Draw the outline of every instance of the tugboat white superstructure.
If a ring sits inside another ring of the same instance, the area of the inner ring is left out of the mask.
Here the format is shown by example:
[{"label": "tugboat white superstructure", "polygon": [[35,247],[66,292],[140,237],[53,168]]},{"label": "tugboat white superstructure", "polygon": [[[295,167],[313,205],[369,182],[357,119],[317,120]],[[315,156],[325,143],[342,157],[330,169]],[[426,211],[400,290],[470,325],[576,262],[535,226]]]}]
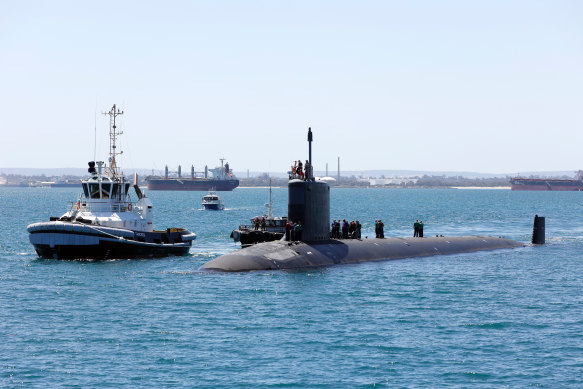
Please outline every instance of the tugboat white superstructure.
[{"label": "tugboat white superstructure", "polygon": [[126,181],[117,164],[116,157],[123,152],[117,151],[116,140],[121,133],[116,130],[116,117],[124,113],[114,106],[105,114],[110,116],[110,144],[109,167],[103,162],[89,162],[90,178],[81,181],[83,193],[76,202],[71,203],[70,210],[60,217],[51,217],[50,221],[30,224],[27,228],[30,240],[40,257],[54,259],[95,259],[104,260],[109,259],[162,257],[170,255],[186,255],[197,235],[183,228],[171,228],[161,231],[154,230],[153,221],[153,207],[151,202],[140,189],[135,174],[133,186],[138,201],[133,201],[130,191],[131,184]]}]

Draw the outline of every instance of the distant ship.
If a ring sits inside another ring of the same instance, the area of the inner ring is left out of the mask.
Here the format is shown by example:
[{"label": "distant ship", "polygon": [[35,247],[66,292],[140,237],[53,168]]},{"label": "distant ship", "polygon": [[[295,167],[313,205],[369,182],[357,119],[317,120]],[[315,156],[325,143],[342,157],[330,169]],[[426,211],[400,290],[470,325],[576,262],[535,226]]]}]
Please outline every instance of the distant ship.
[{"label": "distant ship", "polygon": [[511,186],[511,190],[526,191],[528,190],[533,191],[583,191],[583,171],[579,170],[576,175],[575,179],[538,178],[529,178],[515,177],[510,180]]},{"label": "distant ship", "polygon": [[74,179],[76,180],[66,180],[62,181],[52,182],[48,185],[52,188],[69,188],[73,187],[74,188],[78,188],[82,180],[78,179]]},{"label": "distant ship", "polygon": [[195,172],[194,166],[191,166],[191,173],[190,177],[183,177],[181,173],[181,166],[178,167],[178,171],[170,176],[168,166],[165,167],[165,176],[150,176],[146,177],[147,187],[150,190],[185,191],[207,191],[211,190],[220,191],[231,191],[239,186],[239,181],[234,175],[230,169],[228,162],[223,165],[224,159],[220,159],[222,166],[210,170],[206,165],[204,172]]}]

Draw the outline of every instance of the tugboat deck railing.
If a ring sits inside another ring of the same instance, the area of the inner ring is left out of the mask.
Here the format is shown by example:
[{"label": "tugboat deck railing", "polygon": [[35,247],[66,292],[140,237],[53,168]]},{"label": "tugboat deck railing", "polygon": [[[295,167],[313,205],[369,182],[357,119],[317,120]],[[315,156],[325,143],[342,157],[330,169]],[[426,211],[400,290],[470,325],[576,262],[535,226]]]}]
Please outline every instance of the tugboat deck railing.
[{"label": "tugboat deck railing", "polygon": [[278,232],[285,232],[285,225],[283,226],[273,226],[267,225],[264,227],[260,226],[257,228],[255,228],[255,225],[239,225],[238,229],[242,231],[245,230],[250,230],[248,231],[255,230],[259,231]]},{"label": "tugboat deck railing", "polygon": [[79,212],[115,212],[113,213],[126,212],[141,213],[142,209],[137,205],[135,203],[129,202],[113,204],[97,204],[93,207],[91,203],[79,202],[69,202],[69,210],[75,210]]}]

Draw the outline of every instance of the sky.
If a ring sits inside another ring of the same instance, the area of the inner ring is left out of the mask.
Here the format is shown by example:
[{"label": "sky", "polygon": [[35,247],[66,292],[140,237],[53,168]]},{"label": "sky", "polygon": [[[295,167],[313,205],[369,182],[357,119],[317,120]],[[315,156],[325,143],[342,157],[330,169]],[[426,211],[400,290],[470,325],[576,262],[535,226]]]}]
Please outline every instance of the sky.
[{"label": "sky", "polygon": [[107,160],[109,119],[101,114],[115,104],[124,111],[119,124],[122,168],[163,170],[164,166],[201,169],[219,164],[219,158],[225,157],[235,171],[286,172],[293,160],[307,159],[307,128],[314,130],[313,159],[315,170],[336,169],[338,156],[343,170],[393,169],[503,173],[583,169],[583,1],[447,1],[337,1],[96,1],[1,1],[0,7],[0,168],[85,167],[97,151],[97,160]]}]

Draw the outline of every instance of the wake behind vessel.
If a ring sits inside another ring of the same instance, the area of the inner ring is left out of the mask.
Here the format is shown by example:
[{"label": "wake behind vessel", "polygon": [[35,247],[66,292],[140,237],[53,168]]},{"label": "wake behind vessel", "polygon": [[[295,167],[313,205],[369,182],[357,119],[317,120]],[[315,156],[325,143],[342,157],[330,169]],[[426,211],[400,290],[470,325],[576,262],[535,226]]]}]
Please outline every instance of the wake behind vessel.
[{"label": "wake behind vessel", "polygon": [[154,230],[153,221],[153,205],[137,184],[137,175],[134,175],[134,188],[137,201],[133,201],[130,191],[131,184],[127,181],[116,162],[116,156],[122,153],[117,151],[116,141],[121,132],[116,131],[116,117],[124,113],[114,106],[106,114],[110,116],[110,146],[109,167],[103,161],[89,162],[90,177],[81,181],[83,192],[77,201],[72,203],[69,210],[60,217],[51,217],[50,221],[31,224],[27,226],[30,241],[40,257],[52,259],[109,259],[147,257],[158,257],[187,254],[196,235],[184,228],[169,228],[165,230]]},{"label": "wake behind vessel", "polygon": [[182,177],[181,166],[178,166],[177,172],[169,172],[168,166],[165,167],[165,172],[164,176],[150,176],[146,177],[147,187],[150,190],[187,191],[207,191],[211,190],[220,191],[231,191],[239,186],[239,181],[234,175],[228,163],[224,164],[224,159],[220,159],[222,165],[213,169],[209,169],[205,166],[204,172],[195,172],[194,166],[191,166],[191,172],[190,177]]},{"label": "wake behind vessel", "polygon": [[540,178],[531,178],[515,177],[510,180],[511,186],[511,190],[516,191],[583,191],[583,171],[579,170],[575,178],[573,179]]}]

